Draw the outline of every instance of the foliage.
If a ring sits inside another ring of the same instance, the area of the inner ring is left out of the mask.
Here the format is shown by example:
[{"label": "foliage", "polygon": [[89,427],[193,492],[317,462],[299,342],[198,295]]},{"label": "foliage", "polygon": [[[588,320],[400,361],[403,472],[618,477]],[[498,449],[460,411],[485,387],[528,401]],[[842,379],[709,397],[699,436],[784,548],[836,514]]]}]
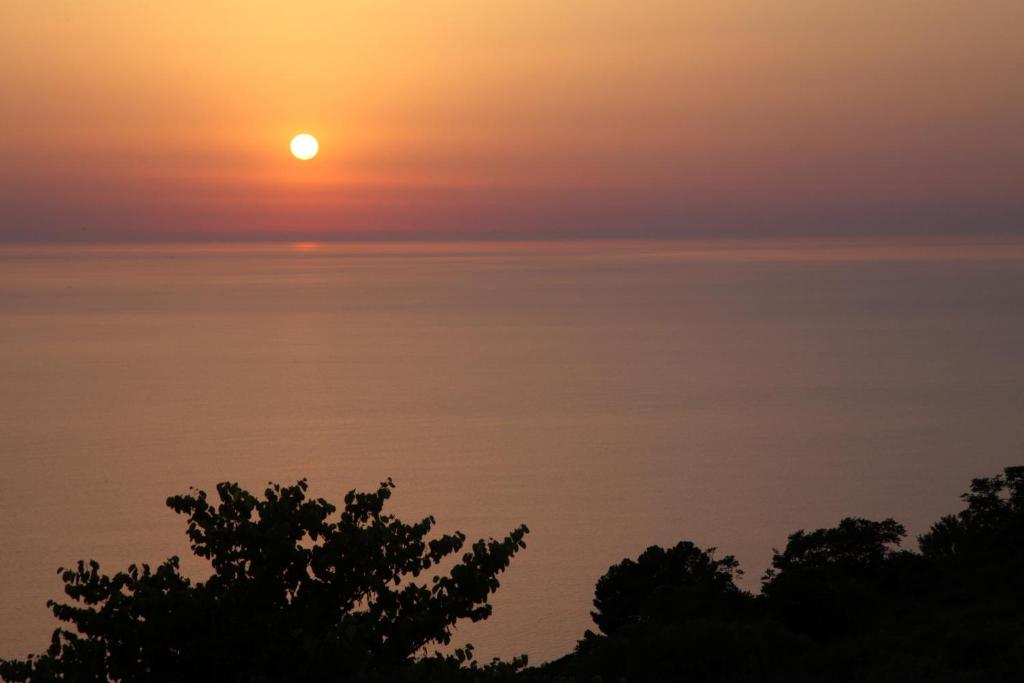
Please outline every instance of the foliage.
[{"label": "foliage", "polygon": [[[77,632],[58,628],[45,655],[0,664],[0,674],[8,680],[183,681],[391,680],[410,667],[438,675],[464,669],[467,675],[508,673],[509,666],[478,667],[471,663],[471,649],[415,660],[428,644],[448,645],[458,620],[480,621],[492,613],[487,599],[499,586],[498,577],[525,543],[526,526],[518,527],[502,540],[476,541],[445,574],[436,573],[444,561],[463,549],[466,537],[458,532],[427,539],[435,523],[431,516],[410,525],[382,511],[394,485],[388,480],[372,493],[348,492],[341,512],[325,500],[307,498],[305,479],[292,486],[271,485],[260,499],[231,482],[218,485],[216,505],[203,490],[168,498],[168,507],[188,517],[188,535],[193,553],[211,563],[212,576],[197,583],[182,575],[176,556],[155,568],[134,565],[111,576],[102,573],[97,562],[81,563],[61,574],[71,603],[49,603],[57,618],[74,626]],[[415,580],[424,573],[433,575],[428,584]]]},{"label": "foliage", "polygon": [[[738,588],[734,581],[741,573],[737,561],[731,555],[716,559],[713,548],[704,550],[687,541],[670,548],[650,547],[635,560],[627,559],[614,566],[596,584],[593,618],[603,635],[586,632],[574,656],[533,673],[538,680],[681,680],[692,681],[749,680],[757,677],[760,667],[755,653],[767,653],[778,634],[765,632],[747,622],[758,612],[754,597]],[[737,667],[736,651],[752,654]],[[700,653],[700,656],[678,657],[681,652]]]},{"label": "foliage", "polygon": [[1024,536],[1024,466],[1007,467],[1002,475],[972,480],[970,491],[961,497],[968,504],[966,509],[957,514],[944,517],[919,539],[922,552],[929,557],[966,560],[971,559],[984,559],[992,553],[1002,556],[1020,556],[1024,551],[1021,541]]},{"label": "foliage", "polygon": [[890,518],[879,522],[856,518],[845,518],[836,527],[808,532],[801,530],[789,536],[785,549],[774,553],[771,567],[764,577],[762,593],[771,608],[771,613],[796,632],[807,635],[819,641],[827,640],[839,634],[852,632],[870,622],[884,603],[890,600],[890,589],[898,586],[893,584],[894,566],[909,555],[899,551],[898,547],[906,533],[904,527]]},{"label": "foliage", "polygon": [[963,498],[968,507],[956,515],[943,518],[920,538],[920,553],[900,549],[906,530],[894,520],[843,519],[833,528],[794,532],[781,552],[776,550],[758,596],[739,590],[732,581],[740,570],[731,556],[716,561],[711,553],[684,542],[666,551],[656,547],[612,567],[596,584],[594,618],[603,635],[586,632],[573,654],[524,674],[531,681],[787,681],[885,682],[890,681],[1019,681],[1024,667],[1024,517],[1024,467],[1012,467],[995,477],[975,480]]},{"label": "foliage", "polygon": [[961,512],[942,518],[919,538],[919,552],[902,549],[906,529],[894,520],[842,519],[835,527],[791,533],[783,550],[776,550],[758,595],[738,587],[738,561],[685,541],[667,549],[655,547],[611,567],[597,582],[592,616],[600,633],[586,631],[572,654],[528,670],[525,659],[478,665],[469,647],[446,654],[424,655],[425,646],[447,644],[458,619],[483,619],[491,612],[486,598],[498,587],[497,577],[523,543],[524,526],[501,541],[478,541],[447,574],[424,586],[414,580],[463,547],[460,533],[427,541],[433,518],[409,526],[381,512],[392,486],[388,481],[375,493],[349,493],[339,519],[326,501],[305,499],[305,481],[292,488],[271,487],[259,501],[233,484],[217,487],[221,502],[215,508],[201,492],[169,499],[170,507],[188,516],[193,551],[211,562],[214,573],[206,582],[194,583],[180,574],[176,557],[154,570],[142,565],[108,578],[94,562],[63,573],[72,604],[53,604],[54,613],[78,631],[57,630],[50,649],[44,656],[0,664],[0,674],[12,680],[138,681],[218,680],[239,681],[336,680],[446,683],[616,681],[877,683],[915,681],[970,683],[1020,681],[1024,666],[1024,471],[1015,466],[994,477],[973,480]]},{"label": "foliage", "polygon": [[655,546],[648,548],[635,562],[627,558],[612,568],[596,583],[593,620],[604,634],[613,635],[626,628],[664,620],[669,615],[676,618],[688,610],[695,615],[703,615],[736,602],[742,596],[733,579],[741,573],[736,559],[729,555],[717,560],[713,557],[714,548],[705,552],[690,542],[682,542],[667,550]]}]

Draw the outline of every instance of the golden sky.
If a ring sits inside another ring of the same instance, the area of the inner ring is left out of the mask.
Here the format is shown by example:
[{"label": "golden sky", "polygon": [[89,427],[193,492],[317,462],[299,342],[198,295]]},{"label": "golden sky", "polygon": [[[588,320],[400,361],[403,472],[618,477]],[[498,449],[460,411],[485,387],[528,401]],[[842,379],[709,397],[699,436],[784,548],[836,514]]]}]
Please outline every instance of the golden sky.
[{"label": "golden sky", "polygon": [[[707,0],[325,1],[267,2],[34,1],[3,2],[0,17],[0,240],[137,239],[356,235],[581,236],[1020,233],[1024,227],[1024,3],[1019,0]],[[308,163],[290,157],[287,142],[299,131],[317,135],[322,151]]]}]

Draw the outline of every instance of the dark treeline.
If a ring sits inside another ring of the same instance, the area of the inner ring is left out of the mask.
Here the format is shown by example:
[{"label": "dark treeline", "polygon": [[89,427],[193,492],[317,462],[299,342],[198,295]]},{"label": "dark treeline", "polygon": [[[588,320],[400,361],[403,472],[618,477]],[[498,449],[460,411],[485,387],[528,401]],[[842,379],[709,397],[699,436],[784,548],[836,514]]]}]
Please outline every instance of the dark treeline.
[{"label": "dark treeline", "polygon": [[305,481],[290,487],[270,486],[261,499],[233,484],[220,484],[216,505],[201,490],[168,499],[168,506],[187,517],[192,551],[211,562],[212,576],[197,583],[180,574],[177,557],[155,568],[137,565],[109,577],[93,561],[62,572],[69,603],[49,603],[56,617],[74,628],[58,628],[46,653],[20,661],[0,662],[0,675],[10,681],[528,681],[727,681],[1024,681],[1024,467],[1014,467],[997,476],[972,481],[962,512],[939,519],[918,541],[919,551],[904,549],[905,528],[894,520],[844,519],[834,528],[795,532],[774,556],[757,595],[737,587],[740,567],[734,558],[684,541],[670,548],[653,547],[610,568],[596,583],[593,618],[597,632],[586,631],[573,652],[541,667],[527,668],[525,658],[479,665],[470,647],[442,653],[458,621],[487,619],[499,575],[525,543],[525,525],[500,540],[481,540],[466,549],[462,533],[431,537],[433,517],[409,525],[382,511],[393,487],[389,480],[373,493],[349,493],[340,512],[325,500],[307,498]]}]

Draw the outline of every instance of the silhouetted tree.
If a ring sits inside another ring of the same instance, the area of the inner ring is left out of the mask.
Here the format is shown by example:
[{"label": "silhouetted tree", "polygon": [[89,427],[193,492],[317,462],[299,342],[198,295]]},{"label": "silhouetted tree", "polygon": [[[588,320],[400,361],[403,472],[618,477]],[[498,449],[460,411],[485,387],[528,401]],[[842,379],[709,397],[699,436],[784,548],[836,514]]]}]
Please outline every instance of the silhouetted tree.
[{"label": "silhouetted tree", "polygon": [[743,596],[733,580],[742,573],[734,557],[713,558],[714,549],[702,550],[690,542],[682,542],[667,550],[657,546],[650,547],[634,561],[627,558],[612,567],[596,582],[593,620],[604,634],[611,636],[626,626],[691,617],[706,617],[711,612],[736,607]]},{"label": "silhouetted tree", "polygon": [[1020,680],[1024,665],[1024,558],[1024,467],[1006,467],[1001,475],[973,480],[969,491],[961,496],[967,506],[959,514],[943,517],[919,538],[921,550],[935,576],[934,600],[926,608],[921,630],[929,642],[942,643],[943,659],[955,668],[984,672],[986,680]]},{"label": "silhouetted tree", "polygon": [[[410,525],[382,511],[394,485],[388,479],[373,493],[348,492],[341,513],[324,499],[307,499],[305,479],[292,486],[271,485],[260,499],[231,482],[217,485],[219,503],[213,504],[202,490],[168,498],[168,507],[188,517],[188,534],[193,552],[211,563],[213,574],[205,581],[194,582],[181,574],[176,556],[154,569],[142,564],[108,577],[93,560],[62,573],[69,604],[49,602],[56,618],[73,625],[77,632],[58,628],[45,655],[0,664],[0,675],[11,681],[176,681],[397,680],[428,644],[449,645],[454,624],[463,618],[478,622],[491,614],[488,598],[500,585],[497,578],[524,543],[527,528],[521,525],[502,540],[477,541],[446,573],[437,574],[443,561],[464,548],[465,536],[459,532],[427,538],[435,523],[431,516]],[[466,649],[422,660],[424,678],[441,680],[469,659]],[[433,575],[428,583],[415,581],[423,572]],[[495,664],[487,673],[509,673]],[[469,674],[481,673],[484,668],[470,667]]]},{"label": "silhouetted tree", "polygon": [[734,586],[738,568],[731,556],[718,560],[685,541],[670,549],[650,548],[638,558],[615,565],[597,582],[593,617],[604,636],[587,631],[573,654],[522,674],[531,682],[635,681],[726,682],[753,681],[876,683],[913,681],[981,683],[1020,681],[1024,670],[1024,480],[1024,467],[1014,467],[995,477],[973,480],[964,511],[942,519],[920,538],[921,553],[900,549],[906,530],[894,520],[842,519],[836,527],[792,533],[783,551],[776,551],[757,598]]},{"label": "silhouetted tree", "polygon": [[956,515],[944,516],[930,530],[919,538],[920,548],[925,555],[935,558],[966,559],[980,554],[983,559],[991,558],[993,553],[1000,555],[1019,555],[1024,553],[1024,466],[1007,467],[1002,475],[972,480],[970,491],[961,496],[968,507]]},{"label": "silhouetted tree", "polygon": [[809,533],[801,530],[791,534],[783,552],[774,551],[772,566],[767,575],[770,580],[780,572],[841,567],[852,570],[868,570],[879,567],[896,552],[906,532],[903,526],[891,518],[878,522],[857,518],[843,518],[836,527],[817,530]]},{"label": "silhouetted tree", "polygon": [[759,619],[755,598],[734,584],[741,571],[733,556],[715,557],[713,548],[704,550],[687,541],[670,548],[650,547],[635,560],[627,559],[609,569],[596,583],[593,618],[603,635],[586,631],[573,656],[543,668],[535,675],[555,680],[662,681],[742,681],[762,679],[767,657],[778,657],[780,638],[790,637],[778,628]]},{"label": "silhouetted tree", "polygon": [[503,540],[478,541],[447,573],[422,584],[415,581],[421,573],[436,574],[465,543],[461,533],[428,539],[433,518],[409,525],[381,512],[393,486],[387,481],[374,493],[348,493],[341,515],[323,499],[306,499],[304,481],[292,487],[271,486],[260,500],[232,484],[220,484],[216,507],[201,491],[171,498],[168,505],[187,516],[193,552],[211,561],[213,576],[196,584],[180,574],[176,557],[153,570],[144,565],[108,577],[92,562],[63,573],[71,604],[51,603],[55,614],[77,630],[56,630],[48,653],[25,661],[0,663],[0,675],[14,681],[352,680],[376,683],[441,683],[613,681],[878,683],[912,681],[970,683],[1019,682],[1024,663],[1024,467],[1013,467],[994,477],[973,480],[963,511],[940,519],[920,540],[921,553],[900,549],[906,530],[894,520],[842,519],[836,527],[795,532],[774,556],[758,597],[738,588],[738,562],[684,541],[669,549],[655,547],[611,567],[596,584],[593,618],[601,634],[586,631],[573,653],[536,669],[524,669],[525,660],[481,666],[472,661],[471,648],[421,657],[429,644],[447,644],[458,619],[484,619],[490,612],[487,597],[498,587],[497,576],[523,544],[524,526]]},{"label": "silhouetted tree", "polygon": [[765,575],[762,592],[773,614],[794,630],[822,640],[863,627],[880,614],[881,602],[886,601],[894,563],[908,558],[909,554],[900,550],[899,545],[906,533],[904,527],[893,520],[874,521],[858,518],[845,518],[835,527],[807,532],[800,530],[790,535],[785,549],[774,553],[771,567]]}]

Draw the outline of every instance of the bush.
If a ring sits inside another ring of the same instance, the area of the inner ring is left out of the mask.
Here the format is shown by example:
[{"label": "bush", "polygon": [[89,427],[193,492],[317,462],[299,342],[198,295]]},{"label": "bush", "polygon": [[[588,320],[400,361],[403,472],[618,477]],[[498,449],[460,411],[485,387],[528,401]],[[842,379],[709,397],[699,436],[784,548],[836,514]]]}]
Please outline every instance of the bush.
[{"label": "bush", "polygon": [[[427,539],[435,523],[431,516],[410,525],[382,512],[394,486],[389,479],[372,493],[348,492],[341,512],[325,500],[307,498],[305,480],[291,486],[270,485],[260,499],[231,482],[218,485],[215,505],[202,490],[168,498],[168,507],[188,517],[187,531],[193,553],[211,563],[212,576],[196,583],[181,574],[177,556],[154,568],[134,565],[109,577],[94,560],[61,573],[70,603],[49,602],[55,616],[76,630],[57,629],[45,655],[0,663],[0,675],[11,681],[193,681],[384,680],[403,676],[402,671],[420,666],[424,675],[449,676],[465,667],[467,674],[480,674],[484,668],[460,666],[471,659],[471,649],[415,661],[428,645],[448,645],[458,620],[480,621],[492,613],[487,599],[499,586],[498,577],[525,543],[526,526],[520,526],[502,540],[477,540],[445,574],[436,574],[442,562],[464,549],[465,536],[458,532]],[[487,673],[508,673],[508,668],[495,665]]]}]

